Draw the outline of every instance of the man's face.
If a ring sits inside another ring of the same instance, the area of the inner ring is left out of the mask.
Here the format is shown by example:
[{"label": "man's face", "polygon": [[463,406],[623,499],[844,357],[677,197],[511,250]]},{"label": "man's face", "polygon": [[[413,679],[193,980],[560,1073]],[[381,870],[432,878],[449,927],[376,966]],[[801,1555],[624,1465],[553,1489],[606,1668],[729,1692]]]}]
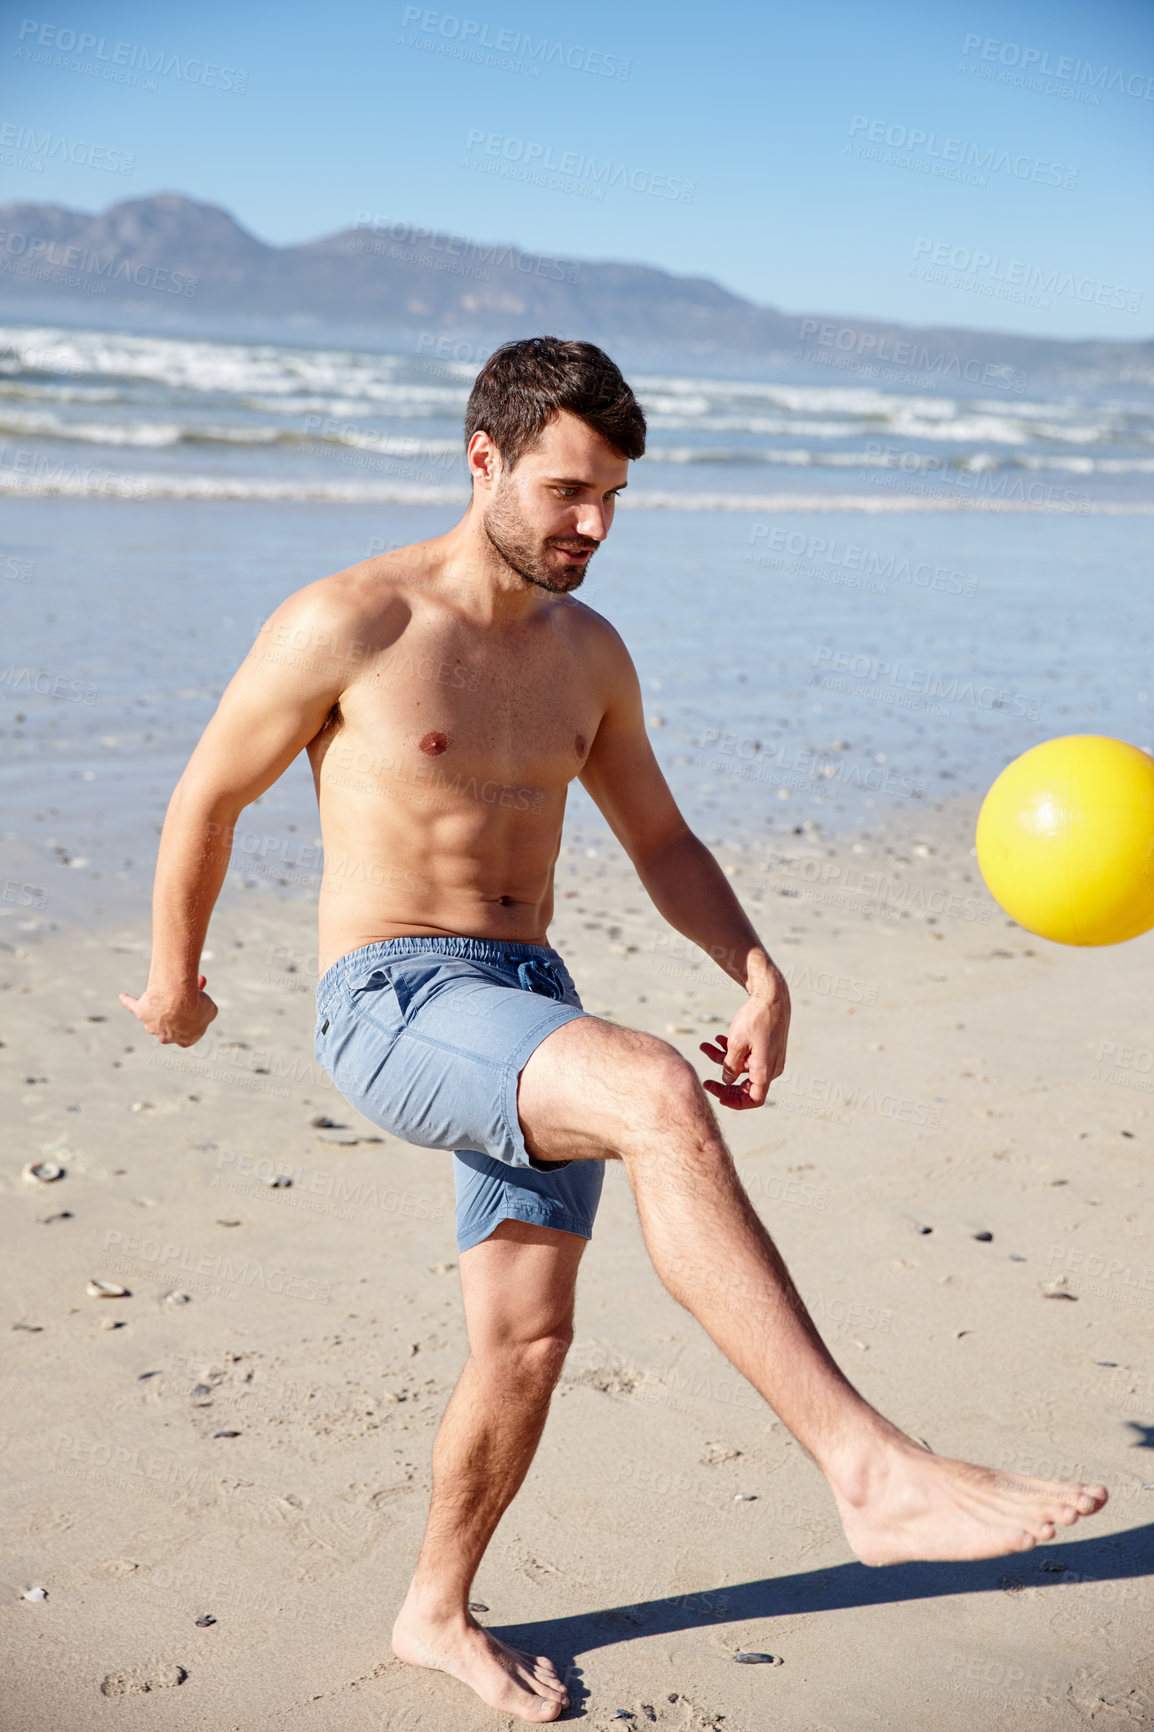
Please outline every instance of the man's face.
[{"label": "man's face", "polygon": [[510,567],[529,583],[555,593],[569,593],[581,585],[590,559],[611,526],[617,493],[626,486],[628,462],[577,416],[563,410],[547,425],[537,445],[524,454],[511,472],[503,468],[487,434],[477,433],[470,445],[471,466],[480,481],[478,464],[485,468],[483,524],[490,543]]}]

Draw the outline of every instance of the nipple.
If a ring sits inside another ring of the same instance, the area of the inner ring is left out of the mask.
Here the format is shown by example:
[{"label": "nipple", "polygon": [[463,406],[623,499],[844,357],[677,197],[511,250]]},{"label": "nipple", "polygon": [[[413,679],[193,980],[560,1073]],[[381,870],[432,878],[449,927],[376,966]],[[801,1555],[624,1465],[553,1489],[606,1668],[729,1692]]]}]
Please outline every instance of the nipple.
[{"label": "nipple", "polygon": [[578,756],[582,758],[586,755],[587,744],[584,736],[578,733],[575,739],[575,745]]},{"label": "nipple", "polygon": [[439,756],[448,749],[449,743],[448,736],[440,732],[429,732],[422,737],[419,742],[419,748],[422,753],[431,756]]}]

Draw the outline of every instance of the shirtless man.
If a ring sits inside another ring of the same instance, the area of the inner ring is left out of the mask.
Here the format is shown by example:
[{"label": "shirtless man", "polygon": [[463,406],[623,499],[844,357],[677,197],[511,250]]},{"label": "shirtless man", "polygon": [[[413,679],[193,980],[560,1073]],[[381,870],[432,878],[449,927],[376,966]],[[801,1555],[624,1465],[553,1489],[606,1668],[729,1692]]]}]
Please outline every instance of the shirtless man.
[{"label": "shirtless man", "polygon": [[[400,1659],[453,1674],[493,1707],[535,1723],[556,1720],[569,1698],[551,1660],[507,1647],[468,1613],[470,1585],[491,1536],[528,1470],[570,1342],[576,1276],[609,1158],[624,1162],[647,1247],[659,1276],[790,1429],[828,1479],[850,1546],[864,1563],[980,1558],[1027,1550],[1106,1503],[1103,1486],[1045,1482],[939,1458],[889,1423],[855,1390],[829,1354],[739,1180],[706,1091],[728,1110],[756,1110],[785,1065],[789,991],[717,863],[680,814],[648,743],[637,676],[622,639],[606,620],[574,598],[644,443],[645,420],[618,368],[595,346],[538,337],[499,348],[478,375],[465,418],[472,501],[458,525],[437,539],[364,562],[296,591],[273,614],[223,696],[172,797],[161,841],[154,894],[154,950],[145,993],[120,999],[162,1043],[195,1044],[217,1014],[198,964],[239,815],[306,749],[314,772],[326,856],[320,903],[316,1055],[348,1098],[380,1126],[415,1145],[454,1152],[460,1268],[470,1355],[435,1439],[433,1494],[423,1546],[391,1639]],[[748,994],[725,1035],[701,1048],[722,1073],[702,1086],[692,1065],[664,1040],[584,1014],[562,960],[547,942],[567,785],[580,776],[667,922],[708,952]]]}]

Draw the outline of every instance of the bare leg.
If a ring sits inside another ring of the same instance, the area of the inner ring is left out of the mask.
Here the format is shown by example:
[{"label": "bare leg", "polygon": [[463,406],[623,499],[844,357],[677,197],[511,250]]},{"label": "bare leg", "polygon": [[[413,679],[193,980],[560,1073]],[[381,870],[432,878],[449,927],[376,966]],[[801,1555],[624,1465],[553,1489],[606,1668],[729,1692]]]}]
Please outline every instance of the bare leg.
[{"label": "bare leg", "polygon": [[850,1384],[824,1345],[778,1253],[742,1187],[706,1094],[691,1066],[667,1043],[587,1016],[549,1034],[527,1061],[520,1080],[519,1109],[528,1147],[539,1158],[604,1158],[607,1150],[624,1160],[651,1260],[669,1292],[694,1315],[810,1453],[831,1485],[850,1544],[863,1563],[997,1556],[1030,1548],[1105,1504],[1106,1488],[1012,1476],[935,1456],[884,1419]]},{"label": "bare leg", "polygon": [[482,1629],[467,1609],[473,1577],[500,1519],[525,1477],[546,1422],[550,1397],[572,1339],[573,1296],[578,1264],[587,1241],[577,1235],[506,1219],[484,1242],[461,1254],[461,1276],[471,1353],[442,1419],[434,1447],[434,1486],[425,1536],[413,1580],[392,1632],[393,1650],[402,1661],[446,1671],[470,1686],[489,1706],[537,1723],[556,1720],[569,1699],[550,1659],[511,1648]]}]

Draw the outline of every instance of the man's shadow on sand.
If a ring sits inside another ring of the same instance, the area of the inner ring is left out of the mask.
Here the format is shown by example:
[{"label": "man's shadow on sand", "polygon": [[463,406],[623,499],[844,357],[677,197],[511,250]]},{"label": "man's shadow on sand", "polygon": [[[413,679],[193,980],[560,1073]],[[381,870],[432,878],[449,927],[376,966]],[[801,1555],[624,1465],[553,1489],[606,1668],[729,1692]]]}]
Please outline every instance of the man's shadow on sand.
[{"label": "man's shadow on sand", "polygon": [[1030,1552],[974,1562],[914,1563],[872,1569],[855,1562],[779,1577],[748,1581],[670,1597],[632,1602],[563,1617],[505,1626],[488,1626],[494,1634],[518,1648],[549,1655],[570,1689],[571,1703],[566,1719],[581,1707],[584,1694],[575,1656],[632,1639],[774,1618],[975,1593],[989,1593],[1011,1586],[1059,1590],[1065,1585],[1096,1584],[1105,1608],[1126,1604],[1124,1590],[1105,1594],[1104,1587],[1154,1575],[1154,1526],[1154,1522],[1121,1533],[1036,1547]]}]

